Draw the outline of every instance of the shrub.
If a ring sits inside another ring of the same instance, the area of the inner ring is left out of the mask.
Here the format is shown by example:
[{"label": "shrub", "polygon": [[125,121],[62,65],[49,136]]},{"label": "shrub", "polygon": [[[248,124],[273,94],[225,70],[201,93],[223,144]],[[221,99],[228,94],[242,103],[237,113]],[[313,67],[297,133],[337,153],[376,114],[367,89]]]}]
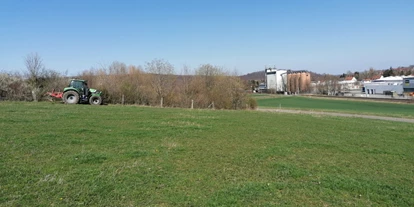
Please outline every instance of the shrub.
[{"label": "shrub", "polygon": [[258,104],[257,103],[256,99],[250,97],[248,100],[248,105],[250,109],[256,109]]}]

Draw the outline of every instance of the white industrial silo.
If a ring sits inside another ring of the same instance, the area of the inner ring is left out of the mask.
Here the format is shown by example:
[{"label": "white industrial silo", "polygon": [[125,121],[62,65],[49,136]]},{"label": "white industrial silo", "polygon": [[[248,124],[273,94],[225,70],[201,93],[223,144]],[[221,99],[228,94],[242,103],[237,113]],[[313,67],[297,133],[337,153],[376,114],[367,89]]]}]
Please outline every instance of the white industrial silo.
[{"label": "white industrial silo", "polygon": [[266,85],[268,90],[273,90],[276,92],[284,92],[286,89],[287,74],[287,70],[272,68],[267,68],[269,69],[265,69],[266,81]]}]

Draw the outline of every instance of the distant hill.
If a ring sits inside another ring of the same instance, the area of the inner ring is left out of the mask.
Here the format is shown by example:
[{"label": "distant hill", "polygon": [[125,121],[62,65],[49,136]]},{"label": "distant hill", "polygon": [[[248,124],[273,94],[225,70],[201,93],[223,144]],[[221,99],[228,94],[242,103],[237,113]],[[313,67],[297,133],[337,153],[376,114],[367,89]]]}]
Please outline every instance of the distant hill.
[{"label": "distant hill", "polygon": [[311,77],[311,81],[318,81],[322,79],[322,77],[326,76],[324,75],[326,74],[321,74],[313,72],[310,72]]},{"label": "distant hill", "polygon": [[264,81],[265,79],[265,71],[263,70],[261,71],[260,71],[249,73],[245,75],[239,76],[244,80],[251,80]]},{"label": "distant hill", "polygon": [[[411,65],[407,67],[400,67],[402,66],[395,68],[389,68],[393,70],[394,75],[410,75],[414,74],[414,65]],[[385,70],[381,71],[383,72],[387,71]]]}]

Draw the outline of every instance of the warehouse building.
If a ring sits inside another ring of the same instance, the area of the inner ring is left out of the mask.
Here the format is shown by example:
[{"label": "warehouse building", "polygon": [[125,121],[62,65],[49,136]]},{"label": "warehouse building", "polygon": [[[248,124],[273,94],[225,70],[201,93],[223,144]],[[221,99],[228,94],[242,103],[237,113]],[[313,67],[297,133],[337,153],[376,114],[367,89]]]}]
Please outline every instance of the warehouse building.
[{"label": "warehouse building", "polygon": [[403,89],[404,93],[410,93],[414,92],[414,77],[406,77],[404,78],[403,79]]},{"label": "warehouse building", "polygon": [[[391,77],[381,77],[380,79],[374,80],[368,83],[364,83],[364,86],[361,91],[367,94],[379,94],[386,95],[395,94],[402,95],[406,90],[410,90],[413,88],[414,82],[413,80],[414,78],[413,76],[395,76]],[[408,81],[408,85],[404,84],[407,79]],[[413,81],[413,83],[410,82]]]}]

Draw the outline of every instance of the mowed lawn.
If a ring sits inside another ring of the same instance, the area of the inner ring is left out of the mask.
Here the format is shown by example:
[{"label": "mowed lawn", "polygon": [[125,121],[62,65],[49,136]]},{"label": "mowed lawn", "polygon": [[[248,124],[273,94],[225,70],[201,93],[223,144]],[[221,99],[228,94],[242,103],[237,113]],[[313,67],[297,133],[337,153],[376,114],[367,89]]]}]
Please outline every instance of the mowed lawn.
[{"label": "mowed lawn", "polygon": [[102,106],[0,102],[0,206],[414,206],[414,128],[411,124],[360,119],[243,111],[167,109],[131,106]]},{"label": "mowed lawn", "polygon": [[405,117],[414,118],[414,104],[400,103],[393,103],[370,101],[363,100],[359,101],[351,100],[343,100],[324,98],[311,97],[291,96],[265,96],[255,96],[258,102],[258,106],[262,108],[278,108],[310,110],[330,111],[334,111],[356,113],[372,114],[392,116],[401,117]]}]

